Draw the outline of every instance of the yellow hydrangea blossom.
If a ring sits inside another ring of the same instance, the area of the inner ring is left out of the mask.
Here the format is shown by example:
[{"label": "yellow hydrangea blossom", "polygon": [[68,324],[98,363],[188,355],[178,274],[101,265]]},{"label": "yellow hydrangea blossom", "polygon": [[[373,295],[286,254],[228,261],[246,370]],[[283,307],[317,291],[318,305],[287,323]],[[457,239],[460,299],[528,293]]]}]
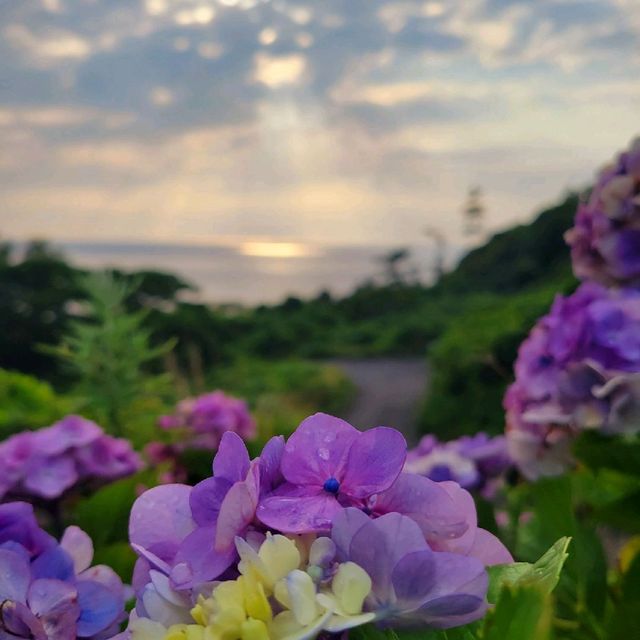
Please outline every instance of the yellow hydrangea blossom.
[{"label": "yellow hydrangea blossom", "polygon": [[[195,623],[175,625],[167,629],[156,622],[144,619],[136,620],[131,626],[133,640],[304,640],[314,638],[323,630],[338,631],[362,624],[374,618],[374,614],[362,614],[363,603],[371,588],[371,579],[359,566],[349,562],[340,565],[331,583],[331,590],[318,594],[315,582],[307,572],[300,569],[301,559],[299,544],[285,536],[268,534],[257,552],[243,539],[235,539],[240,558],[239,569],[241,574],[237,579],[219,583],[208,598],[200,596],[191,614]],[[283,610],[274,616],[270,598],[277,602]]]}]

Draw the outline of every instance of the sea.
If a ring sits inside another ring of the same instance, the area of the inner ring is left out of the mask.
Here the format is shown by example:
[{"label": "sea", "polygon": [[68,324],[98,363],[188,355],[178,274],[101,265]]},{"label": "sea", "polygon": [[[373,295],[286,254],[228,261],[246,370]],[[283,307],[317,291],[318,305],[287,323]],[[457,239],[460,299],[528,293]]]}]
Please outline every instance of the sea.
[{"label": "sea", "polygon": [[[247,242],[201,245],[104,242],[55,242],[51,244],[62,252],[71,263],[86,268],[117,268],[125,270],[153,269],[178,275],[197,288],[191,296],[205,303],[251,305],[277,303],[290,296],[308,298],[326,291],[336,296],[346,295],[365,282],[384,280],[386,271],[384,256],[397,249],[397,246],[366,245],[317,245],[287,242]],[[410,254],[401,267],[406,277],[428,283],[433,280],[435,263],[435,248],[426,244],[407,248]],[[444,262],[450,266],[458,259],[461,251],[449,248]]]}]

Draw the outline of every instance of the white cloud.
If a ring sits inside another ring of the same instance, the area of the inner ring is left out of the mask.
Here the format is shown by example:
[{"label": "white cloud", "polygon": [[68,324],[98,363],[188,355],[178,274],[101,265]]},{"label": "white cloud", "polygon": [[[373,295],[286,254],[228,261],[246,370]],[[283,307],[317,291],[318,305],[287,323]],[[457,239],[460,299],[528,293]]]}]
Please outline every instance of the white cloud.
[{"label": "white cloud", "polygon": [[254,76],[257,81],[271,88],[276,88],[299,83],[302,79],[306,69],[306,61],[305,57],[299,54],[294,54],[279,56],[273,56],[259,51],[255,58],[255,67]]}]

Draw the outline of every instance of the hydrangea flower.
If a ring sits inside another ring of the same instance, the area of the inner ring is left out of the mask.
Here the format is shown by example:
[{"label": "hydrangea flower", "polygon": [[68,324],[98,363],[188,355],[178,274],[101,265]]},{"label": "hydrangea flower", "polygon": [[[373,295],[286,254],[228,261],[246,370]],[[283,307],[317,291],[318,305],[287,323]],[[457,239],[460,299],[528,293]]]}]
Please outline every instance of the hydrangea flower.
[{"label": "hydrangea flower", "polygon": [[366,499],[389,488],[401,472],[406,456],[406,442],[398,431],[383,427],[361,432],[342,420],[323,414],[317,414],[306,419],[289,439],[282,455],[281,469],[285,482],[260,504],[257,517],[268,527],[295,533],[329,530],[335,516],[345,507],[362,504]]},{"label": "hydrangea flower", "polygon": [[585,430],[597,430],[604,434],[632,434],[640,430],[640,290],[628,288],[609,290],[595,283],[583,283],[572,296],[556,298],[549,314],[540,320],[520,348],[515,367],[516,381],[508,390],[504,401],[507,423],[507,436],[510,453],[522,472],[529,478],[562,473],[571,463],[571,443],[578,433]]},{"label": "hydrangea flower", "polygon": [[510,465],[505,436],[490,437],[484,433],[479,433],[473,436],[464,436],[456,440],[440,443],[433,435],[427,435],[422,438],[417,447],[408,452],[404,471],[420,474],[438,482],[453,480],[468,489],[490,489],[491,481],[501,476]]},{"label": "hydrangea flower", "polygon": [[390,513],[373,520],[357,509],[349,509],[337,516],[331,535],[337,547],[339,559],[348,559],[362,568],[372,580],[372,590],[368,597],[367,608],[375,612],[375,618],[389,624],[422,624],[432,628],[446,628],[463,625],[482,617],[487,607],[485,596],[488,585],[488,578],[483,563],[476,559],[448,552],[436,553],[428,546],[419,527],[412,519],[397,513]]},{"label": "hydrangea flower", "polygon": [[403,437],[392,429],[378,428],[361,432],[335,417],[318,414],[304,421],[285,444],[282,438],[271,439],[258,459],[250,460],[242,439],[232,433],[225,434],[213,462],[213,476],[194,487],[179,484],[159,486],[144,493],[132,508],[129,537],[139,557],[133,579],[137,602],[124,637],[136,640],[202,640],[215,637],[271,640],[313,638],[322,633],[337,633],[371,621],[389,625],[420,624],[443,629],[480,618],[486,609],[487,565],[512,562],[511,556],[499,540],[479,527],[471,494],[454,482],[436,483],[425,477],[401,472],[407,450]]},{"label": "hydrangea flower", "polygon": [[124,618],[124,588],[118,576],[109,568],[103,565],[91,567],[93,548],[90,538],[78,527],[68,527],[59,545],[51,536],[38,528],[32,507],[26,503],[9,503],[0,506],[0,535],[3,540],[0,549],[0,634],[5,637],[45,640],[74,640],[78,638],[108,638],[117,633],[120,623]]},{"label": "hydrangea flower", "polygon": [[628,150],[620,154],[613,164],[605,168],[600,174],[588,201],[579,206],[574,227],[567,232],[566,239],[570,246],[575,275],[581,279],[598,281],[607,285],[640,285],[640,138],[633,141]]},{"label": "hydrangea flower", "polygon": [[51,426],[35,431],[27,431],[15,435],[0,444],[0,498],[42,498],[48,500],[58,499],[67,491],[84,484],[98,485],[130,475],[141,469],[141,460],[127,440],[114,438],[105,434],[98,425],[79,416],[70,415]]},{"label": "hydrangea flower", "polygon": [[234,432],[247,441],[256,437],[256,425],[250,413],[246,402],[218,390],[195,397],[182,400],[177,406],[174,414],[162,416],[159,420],[159,425],[162,429],[170,431],[177,430],[180,435],[179,449],[203,449],[213,451],[217,449],[223,435],[227,432]]}]

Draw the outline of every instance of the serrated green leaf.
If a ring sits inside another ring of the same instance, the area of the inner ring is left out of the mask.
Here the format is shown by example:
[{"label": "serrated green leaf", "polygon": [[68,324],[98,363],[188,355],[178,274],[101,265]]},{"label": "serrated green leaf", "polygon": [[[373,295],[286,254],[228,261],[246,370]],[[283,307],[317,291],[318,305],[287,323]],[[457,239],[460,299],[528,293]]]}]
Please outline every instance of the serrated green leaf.
[{"label": "serrated green leaf", "polygon": [[514,587],[506,585],[501,592],[499,600],[493,613],[488,616],[485,627],[484,640],[548,640],[551,636],[552,613],[551,596],[538,586],[533,584],[524,586]]},{"label": "serrated green leaf", "polygon": [[488,594],[488,601],[493,604],[497,602],[502,588],[507,585],[512,587],[529,586],[537,586],[545,593],[550,594],[557,584],[563,567],[568,557],[567,549],[571,540],[568,536],[558,540],[536,563],[515,563],[507,565],[498,565],[488,568],[490,583]]}]

